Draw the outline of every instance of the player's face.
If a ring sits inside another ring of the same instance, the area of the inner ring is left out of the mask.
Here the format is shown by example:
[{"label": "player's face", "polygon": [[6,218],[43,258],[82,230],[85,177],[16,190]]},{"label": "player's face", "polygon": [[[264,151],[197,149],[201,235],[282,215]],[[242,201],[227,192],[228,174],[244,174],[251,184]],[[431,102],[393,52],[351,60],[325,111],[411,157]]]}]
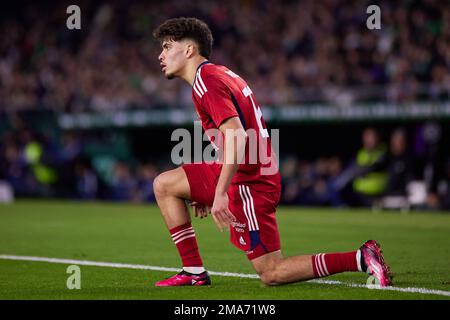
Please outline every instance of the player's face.
[{"label": "player's face", "polygon": [[183,68],[187,60],[185,54],[186,50],[185,43],[171,40],[166,41],[165,39],[162,44],[162,51],[158,58],[160,62],[161,71],[163,72],[167,79],[172,79],[177,76],[179,76],[180,72]]}]

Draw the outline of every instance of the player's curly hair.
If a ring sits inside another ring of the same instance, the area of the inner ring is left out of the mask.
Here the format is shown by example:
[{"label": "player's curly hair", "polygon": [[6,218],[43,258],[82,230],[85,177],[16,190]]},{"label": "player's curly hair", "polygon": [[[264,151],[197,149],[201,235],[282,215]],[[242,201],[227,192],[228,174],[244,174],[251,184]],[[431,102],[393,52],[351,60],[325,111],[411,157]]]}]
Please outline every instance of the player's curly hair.
[{"label": "player's curly hair", "polygon": [[198,44],[200,56],[201,55],[209,60],[212,51],[213,39],[211,31],[205,22],[196,18],[191,18],[181,17],[167,20],[153,31],[153,35],[158,41],[162,42],[165,40],[179,41],[183,39],[192,39]]}]

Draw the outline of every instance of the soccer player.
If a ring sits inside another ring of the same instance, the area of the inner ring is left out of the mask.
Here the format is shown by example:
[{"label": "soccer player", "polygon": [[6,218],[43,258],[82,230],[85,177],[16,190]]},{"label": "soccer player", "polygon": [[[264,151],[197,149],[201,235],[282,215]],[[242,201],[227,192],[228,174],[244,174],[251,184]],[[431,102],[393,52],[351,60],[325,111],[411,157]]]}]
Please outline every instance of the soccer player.
[{"label": "soccer player", "polygon": [[[261,111],[250,88],[242,78],[224,66],[214,64],[208,60],[212,50],[213,38],[209,27],[202,21],[195,18],[174,18],[166,21],[153,32],[154,37],[161,43],[162,49],[159,59],[161,70],[167,79],[181,78],[192,87],[192,98],[204,130],[217,129],[223,136],[223,143],[216,146],[224,152],[221,163],[190,163],[161,174],[154,180],[154,191],[162,216],[181,257],[183,268],[181,272],[167,279],[157,282],[156,286],[210,285],[211,280],[202,263],[186,200],[192,201],[194,216],[204,218],[210,213],[220,230],[229,229],[231,242],[238,248],[244,251],[264,284],[277,285],[327,276],[345,271],[366,272],[373,275],[383,287],[391,284],[389,269],[385,263],[378,243],[371,239],[355,251],[339,253],[325,253],[284,257],[281,252],[279,235],[275,214],[280,197],[280,176],[277,170],[270,172],[274,156],[271,150],[270,140]],[[255,149],[250,148],[248,133],[256,130],[258,147],[265,147],[272,160],[263,162],[259,157],[255,164],[249,161]]]}]

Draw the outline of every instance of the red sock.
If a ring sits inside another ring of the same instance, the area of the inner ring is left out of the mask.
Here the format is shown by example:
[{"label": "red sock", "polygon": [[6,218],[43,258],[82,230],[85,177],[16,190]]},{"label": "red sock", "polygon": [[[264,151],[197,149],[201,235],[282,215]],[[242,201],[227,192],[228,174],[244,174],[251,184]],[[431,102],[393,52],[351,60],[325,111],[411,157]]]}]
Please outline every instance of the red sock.
[{"label": "red sock", "polygon": [[353,252],[341,253],[329,253],[325,254],[323,253],[312,256],[312,262],[314,273],[316,277],[323,277],[337,273],[348,271],[359,271],[357,260],[357,251],[351,251]]},{"label": "red sock", "polygon": [[183,225],[178,226],[169,230],[171,235],[172,239],[177,247],[180,256],[182,260],[183,267],[199,267],[203,266],[201,258],[199,254],[198,247],[194,231],[192,227],[190,222]]}]

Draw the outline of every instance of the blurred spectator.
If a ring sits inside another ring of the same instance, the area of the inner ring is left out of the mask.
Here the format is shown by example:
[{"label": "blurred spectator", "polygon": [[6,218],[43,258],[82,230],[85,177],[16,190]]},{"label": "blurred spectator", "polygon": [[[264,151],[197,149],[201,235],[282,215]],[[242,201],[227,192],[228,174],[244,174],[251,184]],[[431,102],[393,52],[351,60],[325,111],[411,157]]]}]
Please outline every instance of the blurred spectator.
[{"label": "blurred spectator", "polygon": [[416,187],[411,183],[413,180],[413,159],[410,154],[407,147],[407,136],[405,131],[401,128],[394,130],[390,137],[390,146],[388,156],[384,158],[385,165],[380,164],[379,166],[387,169],[388,178],[385,193],[372,204],[376,208],[384,208],[405,210],[409,210],[412,206],[416,206],[416,203],[419,196],[417,186],[420,182],[415,182]]},{"label": "blurred spectator", "polygon": [[388,178],[385,195],[394,196],[406,196],[408,183],[413,180],[413,159],[407,149],[407,139],[406,132],[401,129],[397,129],[392,134],[390,140],[390,150],[387,162]]},{"label": "blurred spectator", "polygon": [[323,158],[319,158],[314,164],[310,174],[313,182],[311,187],[306,194],[303,200],[305,204],[315,206],[326,205],[330,205],[330,195],[327,181],[328,179],[328,164],[327,159]]},{"label": "blurred spectator", "polygon": [[339,177],[335,179],[334,187],[341,192],[347,203],[354,206],[372,206],[373,202],[385,191],[388,177],[386,171],[386,147],[380,141],[379,133],[373,128],[366,128],[362,134],[362,141],[363,145],[356,155],[354,159]]},{"label": "blurred spectator", "polygon": [[442,180],[440,181],[438,191],[439,198],[440,204],[441,209],[446,210],[450,210],[450,158],[448,158],[445,164],[444,172],[444,176]]},{"label": "blurred spectator", "polygon": [[149,163],[140,166],[138,172],[137,181],[138,179],[138,192],[137,201],[146,202],[155,202],[155,196],[153,192],[153,181],[158,174],[158,172],[155,166]]},{"label": "blurred spectator", "polygon": [[29,196],[33,195],[38,194],[39,188],[38,183],[35,178],[30,169],[27,162],[22,155],[19,148],[16,144],[11,143],[5,146],[4,157],[2,163],[2,170],[5,180],[10,183],[14,190],[17,196]]},{"label": "blurred spectator", "polygon": [[416,175],[422,181],[426,196],[426,200],[420,205],[424,208],[435,209],[439,208],[438,184],[443,174],[443,161],[445,156],[440,149],[441,147],[442,129],[439,123],[432,121],[427,121],[417,127],[414,138],[414,142],[415,162],[418,163]]},{"label": "blurred spectator", "polygon": [[371,205],[375,197],[379,196],[385,191],[387,179],[385,168],[383,168],[383,162],[386,156],[386,150],[385,145],[381,144],[378,132],[373,128],[366,128],[363,133],[363,148],[359,150],[356,156],[355,163],[358,168],[362,169],[362,171],[354,180],[352,184],[356,202],[356,204],[367,206]]},{"label": "blurred spectator", "polygon": [[78,156],[79,158],[82,148],[81,142],[78,136],[72,132],[67,132],[63,134],[62,141],[62,145],[59,149],[59,159],[63,162],[70,162],[74,161]]},{"label": "blurred spectator", "polygon": [[297,204],[311,206],[341,206],[344,204],[340,196],[338,191],[334,188],[333,181],[341,172],[341,163],[338,157],[333,157],[329,158],[320,158],[312,164],[306,161],[302,161],[298,164],[296,158],[288,158],[283,164],[281,168],[282,182],[283,187],[282,196],[282,202],[286,204]]},{"label": "blurred spectator", "polygon": [[131,170],[128,164],[120,161],[116,163],[114,170],[114,177],[113,184],[111,190],[111,196],[112,200],[117,201],[131,201],[136,199],[137,183],[131,172]]},{"label": "blurred spectator", "polygon": [[282,190],[281,199],[283,203],[289,204],[293,204],[297,203],[300,192],[300,188],[302,187],[302,175],[297,173],[297,159],[291,156],[283,160],[281,164],[280,171],[282,183]]},{"label": "blurred spectator", "polygon": [[344,199],[342,197],[341,193],[335,187],[335,183],[338,178],[342,172],[342,163],[339,157],[335,156],[329,159],[328,168],[328,176],[327,187],[329,200],[329,204],[336,207],[340,207],[345,205]]},{"label": "blurred spectator", "polygon": [[78,197],[84,200],[93,200],[97,198],[98,192],[98,180],[96,175],[90,166],[85,162],[80,161],[76,165],[76,189]]}]

